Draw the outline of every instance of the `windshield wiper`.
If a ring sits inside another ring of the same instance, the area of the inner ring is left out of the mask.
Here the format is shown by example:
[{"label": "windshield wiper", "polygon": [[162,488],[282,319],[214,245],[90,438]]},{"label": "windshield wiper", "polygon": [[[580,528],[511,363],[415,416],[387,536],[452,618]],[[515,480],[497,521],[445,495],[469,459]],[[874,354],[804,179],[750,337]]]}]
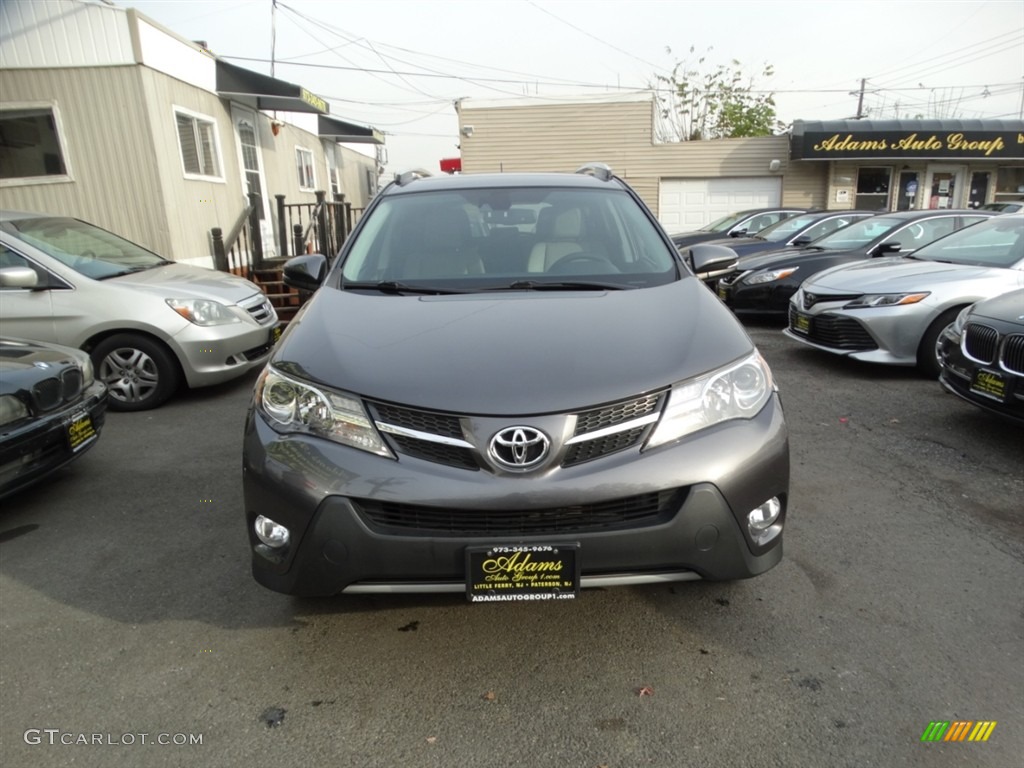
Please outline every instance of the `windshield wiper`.
[{"label": "windshield wiper", "polygon": [[103,280],[108,279],[150,270],[150,269],[167,265],[167,264],[172,263],[168,261],[146,266],[138,266],[129,268],[107,275],[100,276],[94,279]]},{"label": "windshield wiper", "polygon": [[459,293],[463,293],[464,291],[423,286],[415,286],[396,281],[381,281],[377,282],[342,282],[342,289],[367,289],[376,290],[382,293],[397,295],[408,293],[430,295],[441,295]]},{"label": "windshield wiper", "polygon": [[552,281],[518,280],[503,286],[497,286],[480,289],[488,291],[522,290],[622,290],[626,287],[620,284],[585,281]]}]

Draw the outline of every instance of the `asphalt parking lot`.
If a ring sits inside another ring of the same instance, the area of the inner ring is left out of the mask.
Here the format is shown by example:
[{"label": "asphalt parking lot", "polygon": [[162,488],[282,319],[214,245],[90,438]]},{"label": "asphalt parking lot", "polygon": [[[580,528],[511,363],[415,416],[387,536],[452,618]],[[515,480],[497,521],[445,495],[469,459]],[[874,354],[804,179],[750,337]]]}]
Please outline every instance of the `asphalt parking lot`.
[{"label": "asphalt parking lot", "polygon": [[[250,579],[240,488],[241,429],[253,378],[177,398],[156,412],[110,415],[104,433],[91,453],[43,485],[3,502],[0,518],[0,755],[7,766],[261,766],[328,765],[365,767],[602,766],[1016,766],[1024,752],[1024,432],[952,397],[910,370],[865,366],[800,347],[770,323],[747,326],[780,381],[792,442],[792,500],[783,564],[752,581],[586,591],[577,602],[471,605],[456,596],[345,597],[303,601],[267,592]],[[996,721],[986,743],[922,743],[921,736],[931,721]]]}]

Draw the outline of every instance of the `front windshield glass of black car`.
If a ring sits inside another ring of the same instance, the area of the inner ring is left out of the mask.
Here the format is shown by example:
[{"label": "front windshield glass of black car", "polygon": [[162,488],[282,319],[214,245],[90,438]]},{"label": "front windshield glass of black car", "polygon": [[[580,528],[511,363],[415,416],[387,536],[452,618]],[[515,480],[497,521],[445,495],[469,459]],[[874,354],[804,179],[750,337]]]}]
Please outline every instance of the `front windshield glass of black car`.
[{"label": "front windshield glass of black car", "polygon": [[890,217],[880,216],[875,216],[861,220],[814,241],[812,246],[828,249],[846,250],[862,247],[885,235],[896,228],[905,224],[907,220]]},{"label": "front windshield glass of black car", "polygon": [[4,226],[15,231],[19,238],[49,255],[66,266],[87,277],[99,279],[146,269],[168,263],[165,259],[131,242],[100,228],[72,218],[46,217],[22,219],[7,222]]},{"label": "front windshield glass of black car", "polygon": [[1024,261],[1024,216],[999,216],[961,229],[917,250],[913,254],[914,259],[927,260],[979,266],[1010,267]]},{"label": "front windshield glass of black car", "polygon": [[744,213],[732,213],[706,225],[698,230],[704,232],[723,232],[729,230],[742,220],[747,215]]},{"label": "front windshield glass of black car", "polygon": [[792,234],[814,222],[818,218],[813,215],[797,215],[782,220],[757,232],[755,237],[773,242],[778,242],[786,240]]},{"label": "front windshield glass of black car", "polygon": [[398,292],[405,288],[462,291],[527,288],[536,284],[566,283],[638,288],[663,284],[678,279],[678,262],[673,249],[667,246],[656,227],[632,197],[621,189],[593,189],[546,187],[511,187],[421,191],[387,195],[369,212],[342,265],[343,287],[368,288],[379,285]]}]

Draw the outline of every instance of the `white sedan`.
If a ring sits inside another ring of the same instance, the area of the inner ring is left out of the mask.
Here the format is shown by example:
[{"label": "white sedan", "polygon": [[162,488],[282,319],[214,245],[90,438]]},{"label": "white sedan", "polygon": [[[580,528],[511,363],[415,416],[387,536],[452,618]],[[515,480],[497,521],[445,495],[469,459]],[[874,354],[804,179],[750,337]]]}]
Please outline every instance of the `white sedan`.
[{"label": "white sedan", "polygon": [[917,366],[926,376],[937,377],[940,369],[936,346],[943,331],[952,324],[965,306],[1024,286],[1024,215],[1013,214],[996,217],[954,232],[904,257],[857,262],[824,271],[807,280],[790,301],[788,328],[783,332],[790,338],[822,350],[870,362],[894,365]]}]

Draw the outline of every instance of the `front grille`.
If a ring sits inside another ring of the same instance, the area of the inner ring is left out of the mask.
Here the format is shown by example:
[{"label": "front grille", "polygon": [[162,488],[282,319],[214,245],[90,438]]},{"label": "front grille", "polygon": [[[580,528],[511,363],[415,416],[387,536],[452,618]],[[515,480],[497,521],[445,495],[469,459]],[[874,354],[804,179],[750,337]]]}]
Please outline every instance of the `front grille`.
[{"label": "front grille", "polygon": [[47,378],[35,384],[32,388],[32,396],[35,407],[39,411],[48,411],[53,409],[60,405],[62,401],[62,385],[59,379],[55,378]]},{"label": "front grille", "polygon": [[1001,358],[1002,367],[1007,371],[1016,375],[1024,376],[1024,334],[1011,334],[1004,339]]},{"label": "front grille", "polygon": [[574,436],[581,435],[644,416],[658,410],[662,392],[584,412],[578,414]]},{"label": "front grille", "polygon": [[471,449],[459,446],[453,446],[403,435],[392,434],[388,435],[394,442],[401,453],[425,460],[460,468],[478,470],[479,467],[474,458],[474,453]]},{"label": "front grille", "polygon": [[996,361],[999,341],[999,334],[995,329],[985,325],[971,323],[967,325],[964,334],[964,351],[975,361],[986,364],[992,364]]},{"label": "front grille", "polygon": [[[453,439],[467,444],[473,440],[463,430],[463,417],[456,414],[423,410],[379,402],[369,402],[369,407],[374,421],[398,453],[458,468],[477,470],[489,466],[488,460],[469,444],[459,445],[447,444]],[[578,441],[569,446],[562,462],[563,466],[572,466],[636,446],[646,437],[663,405],[666,394],[661,392],[603,406],[578,413],[573,435]],[[477,445],[485,446],[491,435],[477,435]],[[629,425],[634,421],[648,416],[651,424]]]},{"label": "front grille", "polygon": [[71,401],[79,396],[83,387],[83,377],[81,369],[77,368],[72,368],[65,371],[61,376],[62,390],[62,397],[65,402]]},{"label": "front grille", "polygon": [[270,301],[264,294],[257,294],[239,303],[239,306],[246,310],[255,321],[261,325],[266,325],[272,322],[276,321],[276,314]]},{"label": "front grille", "polygon": [[[863,326],[855,319],[826,314],[810,317],[810,329],[801,335],[811,341],[822,346],[850,351],[863,351],[877,349],[877,344]],[[791,306],[790,313],[790,328],[795,328],[795,311]]]},{"label": "front grille", "polygon": [[479,509],[470,510],[366,500],[352,500],[357,511],[370,528],[382,533],[394,532],[406,535],[417,533],[426,536],[444,535],[461,537],[490,536],[509,536],[588,533],[656,525],[670,520],[680,507],[687,493],[686,488],[677,488],[595,503],[538,509],[493,510]]},{"label": "front grille", "polygon": [[426,433],[461,439],[463,434],[459,418],[454,415],[435,412],[418,410],[392,405],[380,403],[371,403],[376,413],[376,420],[385,424]]},{"label": "front grille", "polygon": [[563,461],[563,466],[570,466],[588,461],[616,452],[627,449],[638,443],[648,427],[638,427],[633,429],[617,433],[601,438],[574,444],[570,446]]},{"label": "front grille", "polygon": [[805,292],[803,295],[803,305],[804,309],[810,309],[818,303],[825,302],[843,302],[852,301],[859,298],[861,294],[831,294],[809,293]]}]

